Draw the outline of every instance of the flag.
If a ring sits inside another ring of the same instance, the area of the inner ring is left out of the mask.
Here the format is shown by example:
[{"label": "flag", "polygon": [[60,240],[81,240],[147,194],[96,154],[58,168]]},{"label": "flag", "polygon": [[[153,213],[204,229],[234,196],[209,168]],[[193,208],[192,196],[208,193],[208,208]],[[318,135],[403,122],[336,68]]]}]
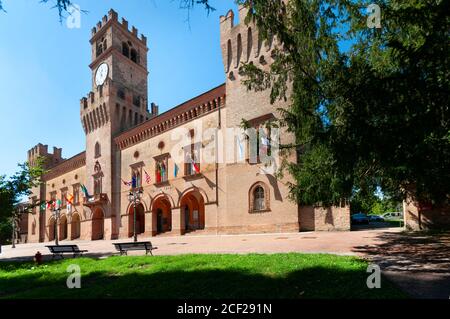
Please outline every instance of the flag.
[{"label": "flag", "polygon": [[196,172],[196,173],[200,173],[200,169],[198,165],[197,164],[197,163],[192,162],[193,167]]},{"label": "flag", "polygon": [[127,182],[122,179],[121,179],[123,184],[126,186],[130,186],[133,184],[131,182]]},{"label": "flag", "polygon": [[72,194],[68,194],[68,195],[69,196],[65,195],[65,198],[68,204],[73,205],[73,201],[74,197]]},{"label": "flag", "polygon": [[178,165],[175,163],[174,170],[174,177],[178,177],[177,176],[179,169]]},{"label": "flag", "polygon": [[243,142],[241,138],[239,136],[237,140],[238,144],[238,160],[239,162],[244,160],[244,151]]},{"label": "flag", "polygon": [[89,194],[87,189],[85,185],[84,184],[80,184],[82,185],[80,186],[84,195],[84,197],[89,198],[91,197]]},{"label": "flag", "polygon": [[149,174],[144,170],[145,178],[147,184],[150,184],[151,182],[151,178]]},{"label": "flag", "polygon": [[46,201],[46,208],[50,210],[52,207],[53,206],[52,201],[48,201],[47,203]]},{"label": "flag", "polygon": [[46,201],[42,202],[40,206],[40,210],[42,211],[46,209],[46,202],[44,202]]},{"label": "flag", "polygon": [[268,153],[268,148],[270,143],[268,139],[268,138],[265,137],[261,137],[261,151],[260,149],[261,155],[267,155]]},{"label": "flag", "polygon": [[58,199],[56,202],[55,208],[58,209],[62,208],[61,207],[61,200]]},{"label": "flag", "polygon": [[136,176],[132,176],[132,188],[136,188],[137,186],[137,181]]},{"label": "flag", "polygon": [[166,168],[164,162],[161,166],[161,177],[164,182],[166,179]]},{"label": "flag", "polygon": [[67,208],[68,212],[71,212],[72,210],[73,201],[74,197],[72,194],[67,195],[69,196],[65,195],[65,198],[67,202]]}]

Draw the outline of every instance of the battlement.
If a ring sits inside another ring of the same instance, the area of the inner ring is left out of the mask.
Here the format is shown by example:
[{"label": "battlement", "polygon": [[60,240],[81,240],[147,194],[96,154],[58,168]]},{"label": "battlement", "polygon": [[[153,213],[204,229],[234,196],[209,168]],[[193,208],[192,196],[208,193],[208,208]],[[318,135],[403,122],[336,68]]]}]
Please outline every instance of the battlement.
[{"label": "battlement", "polygon": [[115,23],[128,33],[140,43],[147,47],[147,37],[142,34],[139,37],[138,29],[135,27],[133,25],[131,31],[129,30],[128,21],[123,18],[119,23],[117,12],[110,8],[108,15],[103,16],[102,20],[98,22],[96,26],[91,29],[92,39],[93,39],[105,28],[111,23]]},{"label": "battlement", "polygon": [[248,8],[240,4],[238,14],[239,20],[236,24],[234,11],[230,9],[226,15],[220,17],[221,46],[224,68],[227,75],[227,81],[234,81],[238,79],[240,75],[240,68],[243,63],[251,63],[257,65],[262,68],[268,68],[273,62],[273,50],[276,46],[277,40],[273,38],[263,41],[253,20],[247,24],[244,22],[248,14]]},{"label": "battlement", "polygon": [[37,159],[40,157],[45,159],[44,168],[48,169],[58,164],[64,160],[62,157],[62,148],[53,147],[53,153],[48,153],[48,145],[43,145],[42,143],[38,143],[38,144],[28,151],[28,163],[32,166],[37,165]]}]

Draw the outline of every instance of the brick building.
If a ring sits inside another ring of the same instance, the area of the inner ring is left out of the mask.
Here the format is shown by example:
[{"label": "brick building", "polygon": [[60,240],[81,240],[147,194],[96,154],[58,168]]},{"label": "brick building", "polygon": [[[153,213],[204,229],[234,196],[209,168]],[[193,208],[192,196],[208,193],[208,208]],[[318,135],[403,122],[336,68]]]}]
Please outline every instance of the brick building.
[{"label": "brick building", "polygon": [[[42,209],[28,217],[28,242],[50,241],[57,235],[61,239],[110,239],[131,237],[135,229],[139,236],[154,236],[163,234],[182,235],[193,232],[214,234],[260,232],[296,232],[302,230],[348,230],[350,226],[349,206],[328,208],[301,207],[288,199],[290,177],[277,178],[259,156],[265,146],[256,135],[256,151],[252,148],[250,136],[243,139],[227,133],[232,129],[241,128],[243,118],[258,133],[262,130],[273,141],[267,122],[280,116],[276,109],[287,106],[280,101],[271,106],[268,92],[250,92],[242,85],[239,67],[241,62],[250,62],[267,69],[272,62],[271,53],[277,41],[261,41],[255,25],[235,24],[234,12],[230,11],[220,19],[221,41],[226,83],[177,106],[162,114],[158,114],[158,106],[148,101],[147,39],[133,26],[130,31],[126,19],[119,20],[117,13],[111,10],[92,30],[92,64],[92,91],[80,101],[80,118],[86,137],[86,150],[70,159],[62,159],[62,149],[55,148],[51,154],[46,145],[39,144],[28,152],[28,159],[32,164],[39,155],[45,157],[49,172],[43,177],[44,183],[30,195],[30,202],[61,200],[60,216],[56,222],[51,209]],[[129,201],[130,180],[134,191],[142,192],[141,198],[135,203]],[[291,141],[293,136],[281,130],[276,136],[282,144]],[[239,20],[243,21],[247,9],[239,7]],[[284,154],[284,158],[295,160],[295,154]],[[73,197],[71,206],[66,200],[69,194]],[[256,161],[249,159],[256,153]],[[277,161],[271,157],[269,164]]]}]

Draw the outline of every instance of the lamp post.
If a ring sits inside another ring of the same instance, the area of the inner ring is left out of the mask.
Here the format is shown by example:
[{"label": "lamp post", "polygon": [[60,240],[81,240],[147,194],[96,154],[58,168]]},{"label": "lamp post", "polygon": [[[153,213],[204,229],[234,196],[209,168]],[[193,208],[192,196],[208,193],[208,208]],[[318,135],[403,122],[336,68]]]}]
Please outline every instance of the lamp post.
[{"label": "lamp post", "polygon": [[16,238],[16,227],[15,216],[13,216],[12,219],[12,226],[13,230],[12,239],[12,248],[16,248],[15,244]]},{"label": "lamp post", "polygon": [[58,237],[57,228],[58,220],[59,216],[60,208],[55,208],[53,211],[55,215],[54,231],[55,241],[55,245],[59,246]]},{"label": "lamp post", "polygon": [[133,232],[134,242],[137,242],[136,223],[136,205],[137,201],[141,199],[143,193],[141,189],[131,189],[129,195],[128,194],[128,199],[130,203],[133,203]]}]

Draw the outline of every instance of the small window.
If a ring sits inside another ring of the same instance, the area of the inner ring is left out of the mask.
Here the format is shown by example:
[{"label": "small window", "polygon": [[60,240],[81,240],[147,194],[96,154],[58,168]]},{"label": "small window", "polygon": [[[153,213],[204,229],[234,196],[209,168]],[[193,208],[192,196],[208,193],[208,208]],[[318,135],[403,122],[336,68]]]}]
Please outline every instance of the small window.
[{"label": "small window", "polygon": [[185,176],[192,176],[198,174],[200,174],[200,159],[198,146],[197,148],[194,143],[190,146],[185,147]]},{"label": "small window", "polygon": [[261,211],[265,209],[265,196],[264,189],[260,186],[259,186],[255,188],[254,193],[254,211]]},{"label": "small window", "polygon": [[261,212],[265,212],[270,210],[269,203],[269,196],[268,189],[264,183],[262,182],[257,182],[256,184],[252,186],[249,192],[249,212],[252,213]]},{"label": "small window", "polygon": [[120,88],[117,92],[117,95],[120,99],[124,100],[125,98],[125,92],[121,89]]},{"label": "small window", "polygon": [[80,185],[78,184],[74,185],[73,186],[73,204],[77,205],[78,203],[79,205],[79,197]]},{"label": "small window", "polygon": [[95,158],[97,158],[101,157],[101,147],[99,143],[97,142],[95,145]]},{"label": "small window", "polygon": [[155,177],[156,183],[160,183],[167,182],[168,180],[168,157],[169,156],[165,157],[156,161],[155,173]]},{"label": "small window", "polygon": [[133,104],[138,107],[140,107],[141,103],[141,97],[138,95],[134,95],[133,98]]},{"label": "small window", "polygon": [[132,170],[132,188],[138,188],[142,187],[142,183],[141,172],[140,173],[141,169],[140,168],[136,168]]},{"label": "small window", "polygon": [[133,62],[138,63],[138,55],[136,50],[135,49],[131,49],[131,55],[130,57]]},{"label": "small window", "polygon": [[122,43],[122,54],[127,57],[129,58],[129,47],[127,43]]}]

